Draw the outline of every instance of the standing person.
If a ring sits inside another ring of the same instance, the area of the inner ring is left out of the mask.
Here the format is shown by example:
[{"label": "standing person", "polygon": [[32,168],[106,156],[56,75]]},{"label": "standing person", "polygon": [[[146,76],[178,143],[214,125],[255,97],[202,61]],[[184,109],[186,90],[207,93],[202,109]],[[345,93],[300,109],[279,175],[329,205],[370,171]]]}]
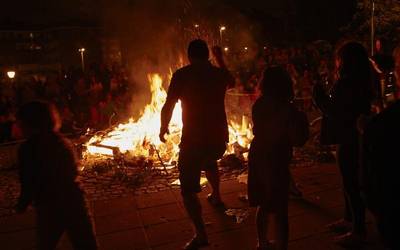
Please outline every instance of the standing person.
[{"label": "standing person", "polygon": [[336,64],[338,67],[338,78],[329,96],[325,93],[321,84],[317,84],[314,89],[314,98],[317,105],[323,113],[323,118],[321,132],[321,144],[337,144],[337,158],[342,178],[345,197],[345,214],[343,219],[333,223],[327,226],[333,231],[345,233],[336,238],[336,242],[341,245],[348,246],[359,245],[363,243],[366,231],[365,222],[365,206],[360,195],[359,172],[360,168],[359,141],[359,135],[357,129],[357,121],[363,115],[367,115],[370,113],[373,96],[372,72],[366,49],[359,43],[353,42],[349,42],[339,49]]},{"label": "standing person", "polygon": [[[400,207],[396,201],[399,192],[398,177],[397,173],[398,171],[396,164],[398,161],[398,143],[400,140],[400,135],[399,131],[400,127],[400,99],[371,119],[366,125],[363,130],[363,149],[364,149],[362,169],[363,176],[362,183],[364,197],[368,208],[374,216],[380,234],[386,249],[399,249],[400,245],[397,239],[397,230],[399,219],[399,212]],[[389,144],[388,139],[393,142]]]},{"label": "standing person", "polygon": [[227,70],[219,47],[214,48],[213,53],[220,68],[213,66],[209,61],[209,51],[205,41],[198,39],[191,42],[188,47],[188,57],[191,64],[178,70],[173,74],[169,88],[166,102],[163,107],[161,114],[160,141],[166,142],[164,137],[168,132],[168,127],[174,107],[178,100],[181,100],[183,125],[178,164],[180,174],[181,192],[185,208],[194,225],[196,233],[193,239],[185,245],[185,249],[196,249],[208,245],[207,235],[201,213],[201,205],[196,193],[201,192],[200,177],[202,169],[206,172],[206,176],[212,188],[212,192],[207,199],[215,206],[223,206],[219,190],[219,177],[217,165],[217,160],[221,158],[225,151],[228,140],[228,129],[224,103],[225,93],[228,87],[234,84],[234,79]]},{"label": "standing person", "polygon": [[261,83],[261,95],[254,104],[252,109],[253,127],[254,138],[250,146],[249,159],[248,190],[248,194],[250,206],[257,207],[257,212],[256,219],[258,238],[257,250],[264,250],[268,249],[267,230],[269,223],[269,218],[272,214],[275,220],[276,250],[284,250],[288,248],[288,204],[290,179],[289,164],[291,160],[293,146],[302,146],[308,138],[308,123],[305,113],[298,111],[292,101],[293,97],[293,93],[292,80],[286,70],[279,66],[275,66],[266,69]]},{"label": "standing person", "polygon": [[396,47],[393,52],[394,64],[395,85],[395,98],[396,100],[400,100],[400,45]]},{"label": "standing person", "polygon": [[79,250],[90,250],[97,249],[97,245],[89,215],[85,203],[83,193],[75,179],[77,175],[77,161],[70,142],[59,134],[60,122],[58,114],[53,106],[47,103],[35,101],[22,106],[18,113],[18,122],[27,140],[20,147],[18,156],[20,172],[21,191],[16,210],[20,213],[24,212],[29,205],[33,204],[35,208],[37,221],[37,242],[39,250],[48,250],[55,249],[62,234],[66,231],[72,243],[73,248]]}]

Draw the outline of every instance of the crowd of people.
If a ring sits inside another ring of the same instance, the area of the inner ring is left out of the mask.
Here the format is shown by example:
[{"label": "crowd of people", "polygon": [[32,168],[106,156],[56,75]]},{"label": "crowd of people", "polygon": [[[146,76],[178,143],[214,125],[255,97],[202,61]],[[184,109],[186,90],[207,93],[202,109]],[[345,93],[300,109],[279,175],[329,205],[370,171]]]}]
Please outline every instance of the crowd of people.
[{"label": "crowd of people", "polygon": [[[110,126],[111,121],[125,116],[135,87],[135,80],[128,77],[130,73],[122,66],[115,65],[111,66],[100,65],[93,63],[84,73],[79,67],[61,71],[45,71],[28,73],[16,72],[16,76],[13,80],[6,77],[0,78],[0,143],[19,139],[20,133],[15,125],[15,118],[16,110],[24,103],[38,99],[53,102],[59,110],[63,122],[62,133],[73,133],[88,127],[95,129],[100,129]],[[277,64],[286,66],[293,80],[296,98],[303,100],[307,109],[312,109],[311,101],[311,88],[317,76],[328,77],[333,70],[329,59],[332,55],[329,46],[324,50],[319,50],[312,46],[308,48],[280,48],[266,47],[259,52],[256,57],[236,57],[230,52],[225,54],[229,59],[229,67],[235,79],[237,89],[245,93],[255,93],[262,74],[263,68]]]},{"label": "crowd of people", "polygon": [[[321,78],[329,81],[333,79],[334,66],[332,58],[333,58],[333,50],[331,46],[327,43],[322,45],[314,44],[309,44],[308,46],[300,47],[265,47],[253,58],[248,62],[243,63],[242,61],[235,63],[230,68],[239,80],[242,89],[246,92],[252,92],[257,91],[257,87],[262,75],[263,69],[269,66],[278,65],[285,65],[293,81],[295,97],[300,99],[303,98],[311,97],[311,89],[314,81]],[[227,57],[230,60],[229,54]],[[239,65],[235,67],[236,63]]]},{"label": "crowd of people", "polygon": [[20,132],[15,124],[17,109],[25,103],[35,100],[44,100],[55,104],[59,111],[63,124],[61,130],[64,133],[74,133],[88,127],[96,129],[102,129],[110,126],[111,119],[115,120],[122,117],[126,111],[130,102],[128,79],[125,71],[123,67],[115,66],[109,69],[102,65],[93,64],[84,74],[81,69],[71,69],[64,72],[50,72],[17,77],[14,79],[4,79],[0,87],[0,128],[1,132],[0,143],[15,140],[20,138]]},{"label": "crowd of people", "polygon": [[[129,72],[122,66],[114,65],[110,67],[94,63],[84,72],[79,68],[72,68],[59,72],[45,72],[28,74],[11,79],[2,78],[0,88],[0,143],[16,140],[21,136],[15,125],[15,114],[18,107],[27,102],[37,99],[49,101],[55,103],[60,112],[63,122],[62,133],[72,133],[83,130],[86,128],[101,129],[108,127],[127,115],[129,105],[135,90],[135,80],[128,78]],[[312,111],[315,107],[312,103],[312,88],[316,82],[324,82],[326,89],[331,87],[336,78],[333,46],[323,40],[301,47],[265,47],[253,56],[246,57],[245,53],[240,57],[231,52],[224,54],[228,59],[229,67],[235,79],[236,87],[240,92],[259,95],[259,84],[264,68],[274,65],[284,65],[292,79],[295,99],[303,106],[305,111]],[[377,50],[374,57],[377,67],[377,81],[382,80],[392,87],[397,84],[393,82],[395,69],[390,55],[381,52],[382,45],[377,41]],[[400,96],[399,86],[395,95]]]},{"label": "crowd of people", "polygon": [[[367,208],[373,213],[385,246],[389,249],[398,249],[394,236],[396,219],[395,199],[396,195],[393,165],[396,158],[396,150],[385,141],[388,136],[398,139],[399,101],[384,105],[379,109],[373,109],[373,105],[379,97],[381,89],[376,87],[376,69],[363,45],[356,42],[347,42],[336,51],[335,61],[323,63],[322,58],[320,67],[329,69],[329,63],[336,66],[335,74],[321,70],[317,73],[320,77],[312,80],[313,89],[312,94],[314,102],[323,115],[321,131],[321,144],[337,145],[337,160],[343,183],[345,212],[342,219],[327,226],[330,230],[340,233],[334,242],[347,247],[358,247],[364,244],[367,237],[365,215]],[[219,176],[217,162],[223,155],[228,141],[228,129],[224,100],[226,90],[235,85],[235,78],[226,66],[221,48],[215,46],[212,51],[217,67],[210,63],[208,45],[202,40],[198,39],[189,43],[188,52],[189,65],[178,69],[172,76],[166,101],[161,112],[160,140],[164,143],[175,102],[181,100],[183,125],[178,164],[183,203],[194,227],[194,236],[183,249],[199,249],[209,244],[201,206],[197,193],[201,192],[200,182],[201,170],[205,172],[212,189],[207,201],[217,208],[224,208],[223,198],[219,191]],[[253,130],[255,136],[250,146],[248,168],[248,189],[249,205],[257,208],[256,222],[258,243],[256,247],[260,250],[270,249],[267,233],[270,218],[274,218],[273,228],[275,232],[275,249],[288,250],[289,229],[288,206],[290,178],[289,165],[291,161],[293,148],[302,146],[308,140],[308,123],[306,113],[298,109],[294,103],[296,97],[294,72],[302,72],[302,79],[310,77],[312,67],[299,70],[298,66],[305,63],[291,64],[285,54],[279,53],[267,60],[259,81],[260,94],[252,108]],[[27,140],[21,146],[19,154],[21,185],[21,196],[15,210],[22,212],[33,202],[37,212],[39,249],[54,249],[63,231],[68,233],[75,249],[97,249],[91,222],[85,207],[82,192],[76,182],[76,160],[71,147],[59,132],[59,122],[51,105],[36,101],[23,105],[17,115],[22,133]],[[117,97],[124,96],[127,90],[123,79],[118,78],[121,74],[100,71],[87,80],[82,77],[75,78],[75,82],[68,91],[69,105],[60,104],[71,109],[78,122],[100,122],[102,118],[92,114],[91,105],[103,105]],[[325,81],[335,81],[327,92]],[[60,106],[58,101],[47,96],[48,100]],[[61,207],[64,214],[60,217],[56,211]],[[50,148],[55,154],[48,155]]]}]

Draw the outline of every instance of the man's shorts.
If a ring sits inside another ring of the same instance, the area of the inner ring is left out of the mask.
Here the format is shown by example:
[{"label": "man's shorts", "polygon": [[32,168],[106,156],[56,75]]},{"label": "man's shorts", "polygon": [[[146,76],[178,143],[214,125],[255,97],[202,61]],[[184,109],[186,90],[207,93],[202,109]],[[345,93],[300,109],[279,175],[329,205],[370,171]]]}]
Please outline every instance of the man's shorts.
[{"label": "man's shorts", "polygon": [[217,160],[221,158],[225,151],[225,147],[184,147],[186,148],[181,147],[179,155],[178,164],[178,168],[180,173],[179,178],[181,186],[181,193],[197,193],[201,192],[200,179],[201,175],[201,171],[208,171],[217,170]]}]

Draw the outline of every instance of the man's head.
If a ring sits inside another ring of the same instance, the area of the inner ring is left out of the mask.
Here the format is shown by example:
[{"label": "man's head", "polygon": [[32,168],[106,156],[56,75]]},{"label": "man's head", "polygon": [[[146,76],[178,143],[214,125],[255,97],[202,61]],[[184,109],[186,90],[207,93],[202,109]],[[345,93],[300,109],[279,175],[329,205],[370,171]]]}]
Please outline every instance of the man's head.
[{"label": "man's head", "polygon": [[193,61],[207,61],[209,58],[209,50],[207,44],[204,40],[198,39],[191,41],[188,47],[188,57],[190,62],[193,63]]}]

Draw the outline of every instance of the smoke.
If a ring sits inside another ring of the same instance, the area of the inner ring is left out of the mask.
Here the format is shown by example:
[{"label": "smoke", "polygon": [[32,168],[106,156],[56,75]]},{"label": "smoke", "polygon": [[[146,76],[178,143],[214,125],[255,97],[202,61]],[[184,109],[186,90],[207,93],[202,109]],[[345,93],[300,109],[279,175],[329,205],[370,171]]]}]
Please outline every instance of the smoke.
[{"label": "smoke", "polygon": [[[254,58],[258,49],[255,39],[258,29],[257,25],[251,23],[237,10],[233,7],[220,1],[212,0],[171,0],[167,1],[155,0],[127,0],[114,3],[106,3],[103,7],[103,26],[107,33],[118,38],[121,42],[122,54],[130,73],[130,78],[134,88],[133,105],[135,109],[139,109],[149,102],[150,94],[148,80],[148,73],[161,73],[167,86],[169,73],[186,64],[187,64],[186,49],[189,42],[196,38],[204,39],[211,46],[218,45],[229,48],[226,55],[228,65],[234,69],[241,60],[248,60]],[[220,31],[221,26],[226,26],[226,30]],[[245,46],[248,50],[244,51]]]}]

